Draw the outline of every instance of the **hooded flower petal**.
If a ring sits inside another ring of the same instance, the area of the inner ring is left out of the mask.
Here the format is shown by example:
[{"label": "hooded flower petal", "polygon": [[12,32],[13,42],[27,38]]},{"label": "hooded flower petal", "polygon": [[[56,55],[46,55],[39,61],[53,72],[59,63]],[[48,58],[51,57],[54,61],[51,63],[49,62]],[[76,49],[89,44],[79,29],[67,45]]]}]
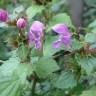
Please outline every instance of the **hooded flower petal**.
[{"label": "hooded flower petal", "polygon": [[44,30],[44,26],[43,23],[42,23],[39,21],[35,21],[32,23],[31,30],[31,31],[38,32],[42,32]]},{"label": "hooded flower petal", "polygon": [[31,26],[29,32],[31,36],[31,33],[34,39],[40,38],[41,35],[44,29],[44,27],[43,23],[42,23],[39,21],[34,21]]},{"label": "hooded flower petal", "polygon": [[64,24],[56,24],[56,25],[52,27],[52,30],[57,33],[62,34],[66,34],[66,32],[69,32],[68,27]]}]

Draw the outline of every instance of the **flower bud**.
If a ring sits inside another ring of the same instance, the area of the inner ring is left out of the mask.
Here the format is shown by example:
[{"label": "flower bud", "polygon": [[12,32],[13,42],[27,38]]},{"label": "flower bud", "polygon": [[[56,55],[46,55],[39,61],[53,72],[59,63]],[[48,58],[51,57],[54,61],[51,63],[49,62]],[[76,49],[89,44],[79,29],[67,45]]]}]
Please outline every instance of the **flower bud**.
[{"label": "flower bud", "polygon": [[23,29],[26,25],[26,20],[22,18],[19,18],[17,21],[17,27],[21,29],[22,27]]},{"label": "flower bud", "polygon": [[7,18],[8,20],[8,15],[7,11],[6,11],[2,9],[0,9],[0,21],[5,22],[6,22]]}]

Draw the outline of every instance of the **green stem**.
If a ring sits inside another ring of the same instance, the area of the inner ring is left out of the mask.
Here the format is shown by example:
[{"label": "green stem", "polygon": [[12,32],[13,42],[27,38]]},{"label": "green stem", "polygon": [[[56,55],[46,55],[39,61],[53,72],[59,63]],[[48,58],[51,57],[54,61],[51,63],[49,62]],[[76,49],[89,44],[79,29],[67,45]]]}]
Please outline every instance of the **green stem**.
[{"label": "green stem", "polygon": [[34,74],[33,78],[32,91],[32,96],[36,95],[35,94],[35,89],[37,80],[35,71],[34,73],[33,76]]},{"label": "green stem", "polygon": [[[32,96],[36,95],[35,94],[35,89],[37,81],[37,77],[38,78],[35,72],[33,72],[33,77],[32,81],[33,79],[32,90]],[[39,60],[42,56],[43,58],[43,47],[44,39],[43,41],[44,38],[42,36],[41,41],[41,49],[38,51],[40,51]]]},{"label": "green stem", "polygon": [[40,58],[43,57],[43,47],[44,41],[44,37],[42,37],[41,40],[41,49],[39,50],[40,54],[39,56]]}]

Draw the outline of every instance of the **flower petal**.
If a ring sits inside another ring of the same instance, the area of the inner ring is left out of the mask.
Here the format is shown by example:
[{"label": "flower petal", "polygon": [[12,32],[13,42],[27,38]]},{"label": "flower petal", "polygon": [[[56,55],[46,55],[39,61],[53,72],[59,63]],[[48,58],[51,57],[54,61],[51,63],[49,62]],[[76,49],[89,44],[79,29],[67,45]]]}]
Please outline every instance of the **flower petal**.
[{"label": "flower petal", "polygon": [[58,41],[54,41],[52,45],[53,48],[59,48],[62,42],[60,41],[62,40],[56,40]]},{"label": "flower petal", "polygon": [[42,23],[39,21],[34,21],[32,24],[31,28],[30,29],[31,31],[42,32],[43,31],[45,27],[44,27],[43,23]]},{"label": "flower petal", "polygon": [[39,41],[35,41],[35,47],[36,49],[40,49],[41,47],[41,42]]},{"label": "flower petal", "polygon": [[52,27],[52,30],[57,33],[62,34],[66,34],[66,32],[69,32],[68,27],[64,24],[56,24],[56,25]]},{"label": "flower petal", "polygon": [[28,35],[29,43],[32,43],[34,40],[34,34],[32,32],[28,32]]},{"label": "flower petal", "polygon": [[63,42],[65,46],[69,45],[71,40],[71,35],[67,35],[69,36],[63,36],[62,40],[62,44]]}]

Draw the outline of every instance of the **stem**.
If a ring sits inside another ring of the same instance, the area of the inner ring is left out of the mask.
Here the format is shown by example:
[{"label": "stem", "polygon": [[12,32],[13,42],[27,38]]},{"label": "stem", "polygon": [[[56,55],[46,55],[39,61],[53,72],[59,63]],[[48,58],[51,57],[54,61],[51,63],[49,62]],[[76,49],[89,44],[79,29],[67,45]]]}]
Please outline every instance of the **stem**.
[{"label": "stem", "polygon": [[25,38],[24,31],[23,33],[24,30],[23,29],[19,29],[19,33],[22,40]]},{"label": "stem", "polygon": [[41,44],[42,44],[41,48],[40,52],[41,51],[40,57],[43,57],[43,42],[44,44],[43,39],[42,37]]},{"label": "stem", "polygon": [[43,57],[43,47],[44,41],[44,37],[42,35],[40,42],[41,40],[41,49],[39,50],[40,54],[39,53],[39,58]]},{"label": "stem", "polygon": [[36,73],[34,71],[33,76],[34,74],[33,78],[34,76],[33,80],[32,89],[32,96],[36,95],[35,94],[35,89],[37,80],[36,77]]},{"label": "stem", "polygon": [[29,48],[29,51],[27,55],[27,59],[30,63],[31,56],[30,58],[32,48]]},{"label": "stem", "polygon": [[[35,72],[33,72],[33,78],[32,91],[32,96],[36,95],[35,94],[35,89],[37,81],[37,77],[38,78]],[[44,37],[42,37],[41,40],[41,49],[38,51],[40,51],[39,60],[42,56],[43,58],[43,47],[44,39],[43,41]]]}]

